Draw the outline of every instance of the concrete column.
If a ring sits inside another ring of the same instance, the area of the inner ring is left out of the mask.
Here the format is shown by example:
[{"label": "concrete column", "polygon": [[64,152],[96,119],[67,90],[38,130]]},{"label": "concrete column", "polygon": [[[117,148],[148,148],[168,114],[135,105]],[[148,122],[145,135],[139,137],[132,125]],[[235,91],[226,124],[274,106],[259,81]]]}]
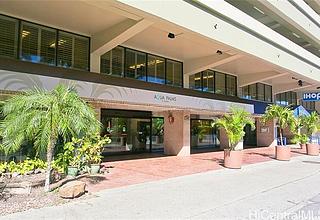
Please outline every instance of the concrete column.
[{"label": "concrete column", "polygon": [[260,118],[259,120],[258,118],[256,127],[257,131],[257,145],[258,147],[267,146],[267,147],[272,146],[276,146],[275,128],[275,123],[274,121],[270,121],[266,122],[266,124],[261,123]]},{"label": "concrete column", "polygon": [[95,53],[91,53],[90,58],[90,70],[91,72],[100,73],[100,57],[99,55]]},{"label": "concrete column", "polygon": [[[169,113],[170,112],[165,112],[164,115],[164,152],[166,155],[185,156],[189,156],[190,154],[190,113],[185,111],[172,111]],[[170,123],[169,121],[169,117],[170,113],[173,116],[174,120],[174,122]]]}]

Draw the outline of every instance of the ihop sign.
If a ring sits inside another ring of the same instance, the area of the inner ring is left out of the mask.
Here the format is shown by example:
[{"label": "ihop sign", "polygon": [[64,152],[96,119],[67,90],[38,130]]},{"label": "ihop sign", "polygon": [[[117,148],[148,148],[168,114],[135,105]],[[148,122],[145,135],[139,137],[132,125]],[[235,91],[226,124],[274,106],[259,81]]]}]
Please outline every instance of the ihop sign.
[{"label": "ihop sign", "polygon": [[320,101],[320,92],[311,92],[307,93],[304,93],[303,96],[303,101]]}]

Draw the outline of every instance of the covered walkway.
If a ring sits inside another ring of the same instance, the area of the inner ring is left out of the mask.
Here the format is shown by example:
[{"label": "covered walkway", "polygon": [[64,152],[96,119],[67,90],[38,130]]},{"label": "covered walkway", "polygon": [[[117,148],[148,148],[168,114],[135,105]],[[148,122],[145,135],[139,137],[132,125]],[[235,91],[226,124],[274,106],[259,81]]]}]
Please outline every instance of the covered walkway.
[{"label": "covered walkway", "polygon": [[[175,156],[167,156],[160,154],[143,154],[114,158],[115,157],[108,158],[104,164],[109,170],[105,177],[100,179],[89,184],[88,189],[91,192],[96,192],[104,189],[115,188],[129,185],[158,180],[204,172],[214,170],[223,169],[223,151],[213,152],[193,154],[190,156],[183,157]],[[274,147],[262,147],[258,148],[244,149],[243,165],[258,163],[273,160],[275,149]],[[293,157],[305,154],[305,152],[300,149],[296,149],[292,148],[292,155]]]}]

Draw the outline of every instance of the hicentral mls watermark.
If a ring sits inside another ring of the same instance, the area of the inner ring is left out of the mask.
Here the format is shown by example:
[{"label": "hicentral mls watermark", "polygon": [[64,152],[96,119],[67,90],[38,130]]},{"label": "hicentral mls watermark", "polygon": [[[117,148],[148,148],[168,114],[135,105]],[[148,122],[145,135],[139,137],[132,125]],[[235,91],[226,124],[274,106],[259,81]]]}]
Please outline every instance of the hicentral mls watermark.
[{"label": "hicentral mls watermark", "polygon": [[266,210],[250,210],[249,213],[248,219],[251,220],[320,220],[320,210],[300,210],[296,212],[273,212]]}]

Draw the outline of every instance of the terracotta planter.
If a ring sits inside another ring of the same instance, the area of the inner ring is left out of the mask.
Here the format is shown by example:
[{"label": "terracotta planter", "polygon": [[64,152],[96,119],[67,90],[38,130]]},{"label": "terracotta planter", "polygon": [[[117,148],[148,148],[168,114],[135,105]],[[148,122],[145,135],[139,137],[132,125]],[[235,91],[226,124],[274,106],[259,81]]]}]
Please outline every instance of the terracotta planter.
[{"label": "terracotta planter", "polygon": [[306,149],[306,144],[300,144],[300,148],[305,151]]},{"label": "terracotta planter", "polygon": [[224,166],[228,168],[236,169],[240,169],[242,164],[243,153],[242,150],[238,150],[232,151],[225,149],[224,152]]},{"label": "terracotta planter", "polygon": [[316,156],[320,155],[319,154],[319,145],[314,143],[310,144],[307,144],[307,155]]},{"label": "terracotta planter", "polygon": [[285,161],[289,161],[291,156],[291,148],[286,146],[276,146],[276,159],[278,160]]}]

